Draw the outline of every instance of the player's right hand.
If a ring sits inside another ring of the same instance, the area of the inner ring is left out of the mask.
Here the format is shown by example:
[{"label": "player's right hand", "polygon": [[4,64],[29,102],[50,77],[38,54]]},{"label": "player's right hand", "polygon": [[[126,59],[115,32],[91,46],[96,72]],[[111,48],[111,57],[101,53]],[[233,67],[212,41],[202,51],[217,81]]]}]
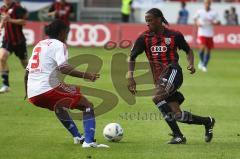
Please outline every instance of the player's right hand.
[{"label": "player's right hand", "polygon": [[136,83],[134,79],[135,78],[128,78],[128,88],[130,92],[134,95],[137,93],[136,88]]},{"label": "player's right hand", "polygon": [[92,73],[85,73],[84,75],[84,79],[88,79],[93,82],[95,82],[99,77],[100,79],[100,74]]}]

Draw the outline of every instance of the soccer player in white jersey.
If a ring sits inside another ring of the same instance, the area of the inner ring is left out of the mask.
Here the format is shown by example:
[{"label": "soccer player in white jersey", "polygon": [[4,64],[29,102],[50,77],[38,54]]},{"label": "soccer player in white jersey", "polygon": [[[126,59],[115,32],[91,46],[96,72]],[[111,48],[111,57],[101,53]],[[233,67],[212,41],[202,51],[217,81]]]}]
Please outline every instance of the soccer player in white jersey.
[{"label": "soccer player in white jersey", "polygon": [[214,25],[219,25],[220,23],[217,12],[211,9],[211,0],[205,0],[204,3],[205,8],[203,9],[198,10],[194,17],[194,20],[195,24],[198,28],[198,39],[200,43],[200,48],[199,53],[200,61],[198,65],[198,68],[202,70],[203,72],[207,72],[207,66],[210,59],[211,51],[211,50],[214,46],[213,38],[214,34]]},{"label": "soccer player in white jersey", "polygon": [[[101,75],[93,73],[81,72],[73,68],[68,62],[68,51],[65,43],[69,31],[69,27],[61,20],[56,20],[51,23],[45,27],[45,34],[50,38],[40,41],[34,48],[26,70],[25,81],[25,88],[26,94],[30,102],[35,105],[39,107],[46,108],[52,111],[55,111],[56,115],[65,128],[70,132],[73,137],[75,145],[81,143],[83,148],[94,147],[109,147],[106,145],[96,143],[94,138],[95,132],[95,118],[94,111],[92,103],[87,100],[80,92],[79,87],[62,82],[58,79],[57,74],[60,73],[68,75],[75,77],[87,79],[93,82],[98,79]],[[69,109],[77,109],[83,111],[83,121],[84,133],[85,137],[81,134],[79,132],[77,127],[67,111]]]}]

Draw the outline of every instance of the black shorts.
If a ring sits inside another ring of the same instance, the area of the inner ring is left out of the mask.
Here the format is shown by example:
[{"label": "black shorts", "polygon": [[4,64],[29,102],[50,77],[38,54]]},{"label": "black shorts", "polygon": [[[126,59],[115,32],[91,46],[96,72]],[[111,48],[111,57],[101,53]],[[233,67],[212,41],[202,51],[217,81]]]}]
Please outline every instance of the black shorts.
[{"label": "black shorts", "polygon": [[26,42],[23,42],[19,44],[15,45],[13,45],[9,42],[3,41],[2,44],[1,48],[5,48],[7,50],[11,53],[14,52],[17,57],[22,60],[24,60],[28,58],[27,48],[26,46]]},{"label": "black shorts", "polygon": [[180,104],[182,104],[184,100],[184,97],[182,93],[178,91],[177,91],[181,86],[183,82],[183,76],[181,67],[178,65],[171,65],[165,69],[159,78],[159,83],[158,81],[157,86],[162,86],[164,87],[168,97],[166,99],[167,102],[177,102]]}]

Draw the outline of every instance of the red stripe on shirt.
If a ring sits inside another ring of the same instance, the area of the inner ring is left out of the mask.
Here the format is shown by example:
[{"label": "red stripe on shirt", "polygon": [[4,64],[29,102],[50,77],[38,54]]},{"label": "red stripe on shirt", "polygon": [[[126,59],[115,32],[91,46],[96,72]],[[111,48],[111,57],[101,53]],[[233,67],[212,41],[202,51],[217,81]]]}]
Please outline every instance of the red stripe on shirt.
[{"label": "red stripe on shirt", "polygon": [[[164,66],[167,66],[168,64],[168,62],[166,54],[167,54],[169,50],[165,51],[167,52],[162,52],[161,55],[161,59],[163,63]],[[163,37],[162,35],[161,46],[166,46],[165,39],[164,35]]]},{"label": "red stripe on shirt", "polygon": [[[18,40],[19,42],[21,38],[20,31],[20,26],[13,25],[15,26],[11,26],[15,29],[16,36],[15,38],[16,44]],[[15,19],[17,19],[16,11],[16,7],[14,7],[14,10],[13,14],[14,12],[13,17]]]},{"label": "red stripe on shirt", "polygon": [[170,59],[172,63],[175,63],[175,51],[174,44],[175,46],[174,36],[169,37],[171,38],[170,49],[171,49],[170,52]]},{"label": "red stripe on shirt", "polygon": [[[158,54],[160,53],[151,53],[153,54],[154,64],[156,68],[157,71],[161,70],[161,65],[160,60]],[[155,35],[152,39],[152,46],[158,45],[157,44],[158,40],[156,36]]]},{"label": "red stripe on shirt", "polygon": [[156,82],[155,69],[154,65],[153,64],[153,58],[151,52],[152,51],[148,49],[149,47],[149,37],[147,36],[145,36],[145,40],[144,38],[146,46],[146,48],[147,48],[145,52],[146,52],[146,55],[148,58],[149,63],[151,68],[154,81]]}]

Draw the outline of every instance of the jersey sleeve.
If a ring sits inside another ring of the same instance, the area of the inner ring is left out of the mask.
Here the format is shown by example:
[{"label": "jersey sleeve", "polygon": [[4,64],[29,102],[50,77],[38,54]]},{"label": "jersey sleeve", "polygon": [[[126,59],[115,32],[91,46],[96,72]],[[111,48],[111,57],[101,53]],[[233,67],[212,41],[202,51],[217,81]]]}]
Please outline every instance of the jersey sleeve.
[{"label": "jersey sleeve", "polygon": [[55,60],[58,66],[62,66],[66,64],[67,64],[68,57],[68,53],[67,48],[65,44],[61,44],[63,45],[59,45],[55,50]]},{"label": "jersey sleeve", "polygon": [[176,41],[178,49],[183,50],[187,53],[189,52],[190,48],[189,44],[187,43],[182,33],[178,32],[176,37]]},{"label": "jersey sleeve", "polygon": [[145,47],[146,47],[144,39],[144,36],[142,35],[140,35],[135,42],[131,50],[130,58],[131,60],[135,60],[137,56],[145,51]]}]

